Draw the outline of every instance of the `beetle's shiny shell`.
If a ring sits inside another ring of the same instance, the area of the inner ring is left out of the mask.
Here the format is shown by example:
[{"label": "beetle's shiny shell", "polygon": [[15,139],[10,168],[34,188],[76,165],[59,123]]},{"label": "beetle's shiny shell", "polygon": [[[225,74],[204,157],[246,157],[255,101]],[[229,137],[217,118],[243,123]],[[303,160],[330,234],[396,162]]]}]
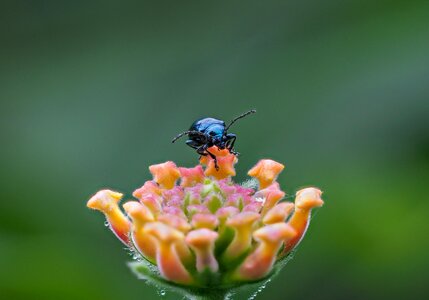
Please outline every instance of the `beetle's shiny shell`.
[{"label": "beetle's shiny shell", "polygon": [[203,119],[196,120],[191,126],[189,130],[199,131],[200,132],[208,134],[212,136],[220,137],[224,134],[225,130],[225,123],[224,121],[213,118],[201,118]]}]

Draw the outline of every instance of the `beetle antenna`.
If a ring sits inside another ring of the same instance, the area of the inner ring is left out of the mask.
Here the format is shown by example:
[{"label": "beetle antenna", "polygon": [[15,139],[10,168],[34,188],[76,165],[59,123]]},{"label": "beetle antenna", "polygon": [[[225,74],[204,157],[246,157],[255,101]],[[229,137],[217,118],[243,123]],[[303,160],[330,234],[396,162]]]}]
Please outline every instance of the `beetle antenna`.
[{"label": "beetle antenna", "polygon": [[226,131],[238,120],[245,117],[250,114],[255,113],[256,113],[256,110],[254,109],[251,110],[246,112],[240,115],[233,119],[230,123],[226,128],[225,131]]},{"label": "beetle antenna", "polygon": [[173,138],[172,143],[177,142],[175,141],[186,135],[190,134],[194,134],[202,136],[206,136],[205,134],[198,131],[189,130],[184,132],[183,132],[179,134]]},{"label": "beetle antenna", "polygon": [[185,135],[189,133],[189,131],[184,131],[186,132],[183,132],[179,134],[173,138],[172,143],[173,143],[177,140],[184,136]]}]

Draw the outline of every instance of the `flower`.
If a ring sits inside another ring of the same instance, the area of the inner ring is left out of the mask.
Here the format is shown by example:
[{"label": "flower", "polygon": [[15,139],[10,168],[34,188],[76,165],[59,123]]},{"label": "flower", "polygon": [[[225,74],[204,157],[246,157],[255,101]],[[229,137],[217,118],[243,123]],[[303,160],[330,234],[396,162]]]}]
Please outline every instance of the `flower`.
[{"label": "flower", "polygon": [[139,266],[145,265],[152,275],[165,283],[170,283],[175,286],[203,289],[207,288],[224,289],[269,278],[276,271],[276,265],[286,258],[302,239],[308,227],[312,209],[323,205],[320,189],[311,187],[300,190],[296,193],[295,203],[282,200],[285,196],[276,179],[285,166],[270,159],[261,159],[247,174],[254,178],[254,188],[234,183],[231,177],[236,174],[234,166],[237,162],[237,157],[228,151],[213,147],[208,150],[216,155],[219,168],[216,169],[214,160],[208,156],[203,156],[200,160],[200,164],[193,168],[177,167],[175,163],[170,161],[150,166],[149,170],[153,176],[153,180],[149,180],[132,193],[136,199],[123,203],[124,214],[118,205],[123,194],[108,190],[101,190],[88,201],[87,207],[104,212],[110,228],[125,245],[140,255],[142,259]]}]

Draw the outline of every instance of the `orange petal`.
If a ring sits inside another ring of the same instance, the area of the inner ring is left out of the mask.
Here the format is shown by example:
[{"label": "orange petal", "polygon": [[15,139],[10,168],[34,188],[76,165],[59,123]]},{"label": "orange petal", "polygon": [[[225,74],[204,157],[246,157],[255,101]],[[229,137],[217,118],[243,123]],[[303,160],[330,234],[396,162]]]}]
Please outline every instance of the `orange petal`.
[{"label": "orange petal", "polygon": [[259,218],[259,214],[254,212],[242,212],[235,215],[227,220],[226,224],[234,229],[235,233],[234,238],[225,251],[222,258],[223,262],[227,264],[240,256],[244,253],[249,249],[251,245],[253,226]]},{"label": "orange petal", "polygon": [[190,284],[194,281],[191,276],[184,266],[180,259],[176,249],[176,243],[185,241],[183,233],[160,222],[152,222],[144,225],[144,232],[153,236],[157,241],[157,246],[156,261],[161,274],[167,279],[174,282],[182,284]]},{"label": "orange petal", "polygon": [[156,216],[160,214],[162,210],[162,207],[160,201],[162,201],[162,200],[159,196],[155,196],[148,194],[145,195],[144,194],[140,200],[140,202],[143,204]]},{"label": "orange petal", "polygon": [[263,223],[266,224],[272,224],[282,222],[284,222],[287,217],[289,216],[292,211],[294,207],[294,204],[290,202],[284,202],[276,205],[267,212],[263,219]]},{"label": "orange petal", "polygon": [[260,185],[260,189],[264,189],[273,183],[277,178],[280,172],[284,169],[284,165],[269,159],[263,159],[258,162],[248,173],[249,176],[254,177],[258,180]]},{"label": "orange petal", "polygon": [[[228,149],[219,149],[218,147],[214,146],[211,147],[207,150],[217,157],[224,157],[230,155],[231,155]],[[206,156],[202,156],[200,159],[200,163],[203,165],[207,165],[210,161],[214,160],[208,155]]]},{"label": "orange petal", "polygon": [[186,237],[186,243],[194,250],[196,257],[196,265],[198,272],[202,272],[207,269],[214,273],[218,271],[218,263],[214,255],[214,243],[218,237],[218,233],[208,229],[204,228],[191,231]]},{"label": "orange petal", "polygon": [[227,149],[220,150],[215,146],[207,149],[216,156],[219,169],[216,171],[214,160],[209,156],[202,156],[200,160],[201,163],[207,165],[206,169],[204,173],[207,176],[211,176],[219,180],[231,177],[231,176],[235,176],[236,172],[235,171],[234,165],[238,160],[235,155],[230,153]]},{"label": "orange petal", "polygon": [[167,161],[167,162],[155,165],[150,166],[149,169],[152,174],[154,178],[154,181],[159,184],[162,188],[170,189],[173,188],[177,180],[180,176],[180,172],[175,163],[171,161]]},{"label": "orange petal", "polygon": [[186,187],[190,187],[194,186],[198,183],[202,183],[204,180],[204,174],[203,169],[201,165],[197,165],[196,167],[192,168],[187,168],[179,167],[179,169],[181,176],[181,186]]},{"label": "orange petal", "polygon": [[87,203],[87,207],[103,212],[110,226],[110,228],[121,241],[125,244],[129,244],[129,239],[128,235],[131,229],[131,223],[128,219],[122,212],[119,208],[118,203],[122,199],[123,194],[109,190],[101,190],[94,195]]},{"label": "orange petal", "polygon": [[254,238],[259,244],[252,254],[248,256],[236,272],[234,277],[238,280],[256,280],[264,277],[270,272],[275,261],[278,252],[284,240],[292,238],[296,234],[294,229],[290,226],[284,223],[278,223],[265,226],[255,231],[253,235]]},{"label": "orange petal", "polygon": [[268,211],[272,208],[285,196],[284,192],[280,190],[279,183],[275,182],[266,188],[259,191],[255,194],[255,198],[261,198],[263,202],[263,206],[261,214],[264,216]]},{"label": "orange petal", "polygon": [[150,195],[154,196],[156,195],[160,196],[161,194],[161,190],[157,184],[153,181],[146,181],[143,186],[133,192],[133,196],[137,198],[137,199],[141,199],[142,197],[146,195]]},{"label": "orange petal", "polygon": [[306,188],[301,190],[296,193],[295,206],[295,210],[288,223],[297,233],[295,237],[285,243],[285,247],[281,255],[283,256],[290,252],[293,248],[297,246],[302,239],[310,223],[311,209],[322,206],[324,202],[321,198],[322,193],[319,189],[315,188]]},{"label": "orange petal", "polygon": [[193,215],[191,224],[193,228],[202,228],[215,229],[219,224],[218,218],[215,215],[211,214],[206,214],[198,213]]},{"label": "orange petal", "polygon": [[141,254],[150,261],[154,263],[156,255],[156,240],[150,235],[144,233],[143,228],[146,223],[154,221],[154,217],[150,210],[142,204],[138,202],[133,201],[129,201],[123,205],[124,209],[133,221],[132,239],[134,244]]}]

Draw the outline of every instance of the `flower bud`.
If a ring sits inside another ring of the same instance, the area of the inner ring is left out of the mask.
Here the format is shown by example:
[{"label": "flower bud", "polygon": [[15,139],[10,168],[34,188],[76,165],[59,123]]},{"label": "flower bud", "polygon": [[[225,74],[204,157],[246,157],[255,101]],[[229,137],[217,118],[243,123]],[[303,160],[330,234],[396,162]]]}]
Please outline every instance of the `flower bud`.
[{"label": "flower bud", "polygon": [[277,178],[280,172],[284,169],[284,165],[269,159],[263,159],[258,162],[248,173],[249,176],[254,177],[259,181],[260,189],[264,189],[273,183]]},{"label": "flower bud", "polygon": [[192,223],[191,223],[193,228],[203,228],[214,229],[218,226],[219,222],[216,216],[212,214],[204,213],[206,214],[200,213],[198,213],[193,215],[192,219]]},{"label": "flower bud", "polygon": [[284,202],[278,204],[269,210],[263,219],[263,223],[267,225],[282,222],[284,222],[287,217],[289,216],[292,211],[294,207],[294,204],[289,202]]},{"label": "flower bud", "polygon": [[196,167],[192,168],[187,168],[179,167],[179,169],[181,176],[181,184],[179,184],[183,187],[190,187],[194,186],[199,183],[202,183],[204,180],[204,173],[203,169],[201,165],[197,165]]},{"label": "flower bud", "polygon": [[285,247],[281,255],[283,256],[290,252],[293,248],[297,246],[303,237],[307,229],[310,222],[311,210],[317,207],[321,207],[324,203],[321,197],[322,192],[316,188],[306,188],[301,190],[296,193],[295,206],[295,210],[288,223],[296,232],[296,236],[292,239],[285,243]]},{"label": "flower bud", "polygon": [[230,227],[233,228],[235,233],[234,238],[228,247],[223,255],[223,262],[226,264],[238,258],[243,254],[250,248],[252,236],[253,226],[260,217],[258,213],[250,212],[241,212],[228,220],[226,224]]},{"label": "flower bud", "polygon": [[186,242],[192,249],[195,253],[196,257],[196,267],[198,272],[202,272],[207,269],[214,273],[218,271],[218,263],[214,255],[214,243],[218,236],[217,232],[204,228],[190,231],[186,237]]},{"label": "flower bud", "polygon": [[133,196],[137,198],[137,199],[141,199],[144,196],[148,195],[156,197],[157,196],[161,196],[161,190],[158,185],[158,184],[153,181],[146,181],[143,186],[133,192]]},{"label": "flower bud", "polygon": [[118,203],[122,199],[123,194],[109,190],[101,190],[94,195],[87,203],[87,207],[98,210],[104,213],[110,228],[115,234],[124,244],[128,244],[129,240],[128,233],[130,232],[131,224],[127,217],[125,216],[119,208]]},{"label": "flower bud", "polygon": [[259,244],[252,254],[249,255],[235,273],[236,278],[239,280],[252,281],[264,277],[271,269],[275,261],[277,253],[285,240],[291,238],[296,234],[294,229],[290,226],[284,223],[277,223],[268,225],[261,228],[254,232],[253,237]]},{"label": "flower bud", "polygon": [[134,201],[129,201],[123,205],[124,208],[128,215],[133,221],[132,240],[137,249],[142,253],[145,258],[152,262],[155,262],[156,252],[155,241],[153,237],[144,233],[143,228],[146,223],[154,221],[154,217],[150,210],[142,204]]},{"label": "flower bud", "polygon": [[149,167],[149,169],[152,174],[154,178],[154,181],[159,184],[162,188],[169,189],[173,188],[177,180],[180,176],[180,174],[179,170],[174,162],[168,161],[168,162],[160,164],[153,165]]},{"label": "flower bud", "polygon": [[184,240],[184,236],[183,233],[164,224],[159,222],[152,222],[144,225],[144,232],[151,235],[156,239],[157,243],[156,259],[157,265],[162,275],[169,280],[182,284],[190,284],[194,281],[191,276],[182,263],[177,253],[175,245],[179,242]]}]

